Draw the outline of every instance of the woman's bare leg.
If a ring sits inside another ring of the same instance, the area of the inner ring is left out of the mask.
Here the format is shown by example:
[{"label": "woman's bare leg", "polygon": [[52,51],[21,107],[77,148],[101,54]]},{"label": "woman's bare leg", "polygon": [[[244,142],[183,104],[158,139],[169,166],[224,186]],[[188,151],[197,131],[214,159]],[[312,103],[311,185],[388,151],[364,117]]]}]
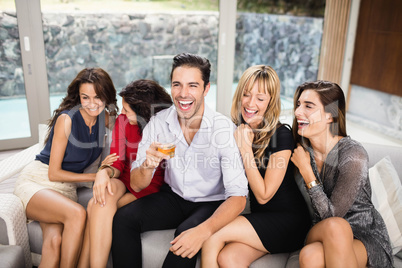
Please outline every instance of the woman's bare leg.
[{"label": "woman's bare leg", "polygon": [[325,268],[324,248],[322,243],[320,242],[313,242],[303,247],[299,255],[299,264],[301,268],[305,267],[314,268]]},{"label": "woman's bare leg", "polygon": [[112,229],[113,217],[117,209],[117,204],[119,200],[126,193],[126,187],[119,179],[112,179],[111,182],[113,191],[113,195],[110,195],[106,190],[106,204],[102,207],[98,204],[94,204],[93,199],[91,199],[88,205],[88,212],[89,218],[88,222],[89,230],[89,245],[90,267],[106,267],[111,248],[112,238]]},{"label": "woman's bare leg", "polygon": [[45,268],[49,267],[50,268],[55,268],[60,267],[61,249],[61,245],[63,228],[63,224],[56,224],[40,223],[43,235],[42,253],[41,262],[39,266],[40,268],[44,267]]},{"label": "woman's bare leg", "polygon": [[263,256],[267,254],[267,252],[261,251],[243,243],[233,242],[228,244],[223,248],[219,254],[218,259],[218,263],[220,268],[230,268],[239,267],[245,268],[250,266],[254,261]]},{"label": "woman's bare leg", "polygon": [[354,239],[352,230],[348,222],[342,218],[338,217],[330,217],[316,224],[310,231],[307,237],[306,243],[307,245],[301,250],[299,258],[300,267],[341,267],[366,267],[367,263],[367,252],[362,242],[358,240]]},{"label": "woman's bare leg", "polygon": [[[90,224],[91,220],[104,220],[102,219],[94,219],[94,216],[92,216],[92,211],[94,206],[100,206],[95,204],[94,203],[92,198],[88,203],[88,207],[87,211],[88,215],[87,221],[84,238],[84,241],[78,266],[80,268],[85,268],[90,267]],[[117,208],[136,200],[136,197],[130,193],[125,193],[123,192],[123,196],[120,197],[117,202]],[[126,190],[125,186],[120,180],[116,180],[116,182],[113,182],[115,179],[111,180],[116,190],[113,196],[117,198],[121,195],[122,191]],[[102,267],[107,265],[107,261],[110,253],[105,253],[106,259],[104,258],[97,263],[92,264],[92,267],[95,267],[95,265]],[[102,239],[102,242],[106,252],[108,247],[110,249],[111,242],[107,242]],[[115,200],[111,198],[106,190],[107,199],[107,203],[112,202]],[[98,252],[95,256],[93,252],[92,258],[97,258],[100,256]],[[113,219],[114,212],[111,218]],[[110,236],[112,231],[110,230]],[[105,230],[102,231],[105,233]],[[99,210],[102,211],[102,209]],[[104,216],[107,217],[107,215]]]},{"label": "woman's bare leg", "polygon": [[[63,226],[61,249],[60,267],[74,267],[77,265],[79,254],[81,248],[86,218],[86,213],[84,208],[79,204],[67,198],[55,191],[49,189],[45,189],[38,192],[32,197],[27,206],[26,212],[29,219],[37,220],[41,223],[53,223],[62,224]],[[47,257],[45,252],[43,252],[45,260]]]},{"label": "woman's bare leg", "polygon": [[[218,257],[221,251],[227,243],[241,243],[262,253],[266,254],[267,252],[254,229],[250,223],[245,217],[239,216],[234,220],[210,237],[203,245],[202,249],[201,262],[201,266],[207,268],[214,268],[218,267]],[[260,257],[263,255],[254,252],[256,257],[257,255]],[[230,247],[226,254],[226,257],[229,253]]]},{"label": "woman's bare leg", "polygon": [[[90,215],[88,209],[87,210],[87,219],[85,227],[83,242],[78,263],[77,268],[86,268],[90,267],[90,246],[89,231],[89,227]],[[92,197],[88,203],[87,208],[89,207],[89,203],[92,201]]]}]

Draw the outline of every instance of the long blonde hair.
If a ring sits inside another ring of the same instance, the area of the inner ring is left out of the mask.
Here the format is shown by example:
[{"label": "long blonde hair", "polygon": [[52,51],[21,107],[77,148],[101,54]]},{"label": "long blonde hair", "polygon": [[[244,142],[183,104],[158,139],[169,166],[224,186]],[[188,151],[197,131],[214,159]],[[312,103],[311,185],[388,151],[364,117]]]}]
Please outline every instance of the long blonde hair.
[{"label": "long blonde hair", "polygon": [[261,163],[262,158],[271,138],[280,122],[279,119],[281,109],[280,98],[280,81],[278,75],[272,67],[263,65],[256,65],[248,68],[242,75],[240,79],[233,98],[231,112],[231,117],[234,124],[238,126],[244,122],[241,113],[241,100],[245,92],[250,92],[252,89],[255,83],[258,83],[258,91],[267,94],[269,94],[271,98],[266,111],[265,111],[263,120],[256,130],[255,128],[254,131],[253,150],[255,158],[259,160],[258,162]]}]

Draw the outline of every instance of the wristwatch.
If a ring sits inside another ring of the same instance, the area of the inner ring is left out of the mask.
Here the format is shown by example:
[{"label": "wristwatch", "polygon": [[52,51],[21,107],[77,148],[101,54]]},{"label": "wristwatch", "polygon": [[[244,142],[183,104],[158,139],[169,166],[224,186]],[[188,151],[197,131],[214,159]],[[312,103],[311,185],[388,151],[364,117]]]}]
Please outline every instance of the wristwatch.
[{"label": "wristwatch", "polygon": [[312,189],[310,188],[320,185],[320,182],[316,180],[312,181],[307,184],[306,185],[308,189]]}]

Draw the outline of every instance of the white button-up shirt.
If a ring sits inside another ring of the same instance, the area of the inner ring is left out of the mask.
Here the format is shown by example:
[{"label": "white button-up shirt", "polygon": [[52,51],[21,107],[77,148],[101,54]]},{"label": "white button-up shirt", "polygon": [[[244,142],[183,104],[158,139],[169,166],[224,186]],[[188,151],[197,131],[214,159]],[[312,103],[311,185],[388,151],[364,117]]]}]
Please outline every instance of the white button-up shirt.
[{"label": "white button-up shirt", "polygon": [[176,143],[175,156],[167,161],[165,168],[165,181],[176,194],[189,201],[198,202],[224,200],[231,196],[247,196],[248,192],[247,180],[239,151],[233,136],[235,128],[234,124],[226,117],[205,107],[201,124],[190,145],[186,141],[178,121],[178,116],[175,107],[173,106],[160,112],[151,118],[150,121],[143,130],[143,136],[138,149],[136,161],[132,162],[132,169],[140,166],[146,160],[146,151],[152,142],[156,141],[157,134],[170,132],[176,135]]}]

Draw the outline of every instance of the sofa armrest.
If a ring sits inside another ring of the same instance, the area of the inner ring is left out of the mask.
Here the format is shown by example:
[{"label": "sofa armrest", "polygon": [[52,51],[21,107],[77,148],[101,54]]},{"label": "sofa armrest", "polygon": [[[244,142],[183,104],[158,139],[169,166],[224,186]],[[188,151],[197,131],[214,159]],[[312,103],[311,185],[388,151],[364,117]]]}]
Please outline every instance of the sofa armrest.
[{"label": "sofa armrest", "polygon": [[25,262],[26,267],[32,267],[31,258],[27,228],[26,223],[26,216],[23,207],[22,203],[18,197],[12,194],[0,194],[0,218],[4,220],[6,226],[9,245],[18,245],[22,247],[24,252]]},{"label": "sofa armrest", "polygon": [[13,155],[8,157],[0,162],[0,182],[10,178],[18,173],[28,164],[35,159],[36,154],[38,154],[42,148],[42,144],[38,143],[21,151]]}]

